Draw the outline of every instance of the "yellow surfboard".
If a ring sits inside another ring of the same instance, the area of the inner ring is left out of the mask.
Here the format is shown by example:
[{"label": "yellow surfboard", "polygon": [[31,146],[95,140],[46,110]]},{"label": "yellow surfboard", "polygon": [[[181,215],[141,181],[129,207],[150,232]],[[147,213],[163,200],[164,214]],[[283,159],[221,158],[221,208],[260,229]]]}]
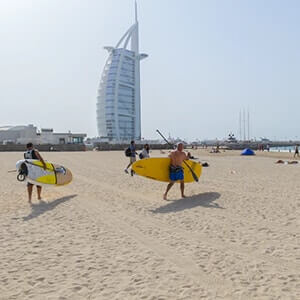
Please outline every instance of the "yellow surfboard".
[{"label": "yellow surfboard", "polygon": [[[151,179],[160,181],[169,182],[170,181],[169,176],[169,167],[171,162],[171,158],[146,158],[148,159],[137,160],[132,166],[132,170],[137,174],[145,177]],[[195,161],[191,160],[186,160],[185,163],[189,165],[198,178],[200,177],[202,170],[201,164]],[[184,175],[184,182],[186,183],[195,182],[191,172],[187,166],[183,163]]]}]

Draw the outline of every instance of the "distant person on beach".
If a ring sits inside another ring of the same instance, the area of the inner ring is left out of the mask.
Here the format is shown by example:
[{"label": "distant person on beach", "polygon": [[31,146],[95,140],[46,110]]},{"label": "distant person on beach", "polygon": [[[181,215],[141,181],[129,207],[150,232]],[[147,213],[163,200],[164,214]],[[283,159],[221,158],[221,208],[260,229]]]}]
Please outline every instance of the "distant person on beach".
[{"label": "distant person on beach", "polygon": [[145,144],[143,147],[142,151],[139,155],[140,160],[141,159],[145,158],[149,158],[150,157],[149,152],[150,152],[150,148],[149,144]]},{"label": "distant person on beach", "polygon": [[169,171],[169,176],[170,182],[167,187],[166,191],[163,197],[164,200],[167,200],[167,194],[176,181],[180,181],[180,185],[181,193],[182,198],[185,198],[184,191],[184,173],[182,165],[184,160],[188,160],[189,156],[184,152],[183,151],[183,143],[179,143],[176,150],[172,151],[169,155],[171,159],[171,163]]},{"label": "distant person on beach", "polygon": [[296,145],[295,149],[294,158],[297,156],[298,158],[299,156],[299,145]]},{"label": "distant person on beach", "polygon": [[[26,146],[26,152],[24,152],[24,158],[27,159],[34,159],[39,160],[42,162],[44,170],[45,168],[46,170],[46,164],[43,159],[39,153],[34,147],[32,143],[28,143]],[[32,184],[28,182],[27,184],[28,198],[28,202],[31,204],[33,185],[34,184]],[[41,200],[41,195],[42,187],[38,185],[37,186],[36,185],[37,189],[38,200]]]},{"label": "distant person on beach", "polygon": [[[128,169],[136,160],[136,146],[134,141],[132,140],[129,147],[130,151],[130,157],[129,155],[130,161],[128,165],[124,171],[128,174]],[[132,169],[131,171],[131,176],[135,175],[134,174],[134,172]]]}]

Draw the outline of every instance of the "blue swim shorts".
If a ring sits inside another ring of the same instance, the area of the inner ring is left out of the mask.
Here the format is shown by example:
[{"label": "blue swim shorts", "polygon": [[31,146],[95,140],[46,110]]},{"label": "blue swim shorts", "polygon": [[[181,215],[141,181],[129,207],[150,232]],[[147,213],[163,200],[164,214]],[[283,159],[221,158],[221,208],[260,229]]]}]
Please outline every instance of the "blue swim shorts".
[{"label": "blue swim shorts", "polygon": [[170,168],[169,179],[172,181],[176,181],[185,179],[184,178],[184,173],[182,168],[176,168],[174,169]]}]

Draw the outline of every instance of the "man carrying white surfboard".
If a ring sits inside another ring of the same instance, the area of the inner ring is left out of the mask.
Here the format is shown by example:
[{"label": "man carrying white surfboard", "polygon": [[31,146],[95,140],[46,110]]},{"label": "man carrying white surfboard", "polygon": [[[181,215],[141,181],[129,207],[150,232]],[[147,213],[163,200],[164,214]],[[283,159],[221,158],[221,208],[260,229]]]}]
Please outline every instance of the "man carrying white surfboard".
[{"label": "man carrying white surfboard", "polygon": [[164,200],[167,200],[167,194],[176,181],[180,181],[181,196],[185,199],[184,190],[184,173],[182,165],[184,160],[188,160],[189,156],[184,152],[183,151],[183,143],[178,143],[177,145],[177,149],[173,151],[168,155],[171,159],[171,163],[169,171],[169,176],[170,182],[167,187],[166,191],[163,197]]},{"label": "man carrying white surfboard", "polygon": [[[35,159],[40,160],[43,165],[43,168],[46,169],[46,164],[41,156],[37,150],[35,149],[34,148],[32,143],[28,143],[26,146],[27,149],[25,153],[24,154],[24,158],[27,159]],[[28,201],[31,205],[32,192],[33,188],[33,184],[28,182],[27,185],[28,197]],[[38,185],[37,184],[37,188],[38,200],[41,200],[41,195],[42,187]]]}]

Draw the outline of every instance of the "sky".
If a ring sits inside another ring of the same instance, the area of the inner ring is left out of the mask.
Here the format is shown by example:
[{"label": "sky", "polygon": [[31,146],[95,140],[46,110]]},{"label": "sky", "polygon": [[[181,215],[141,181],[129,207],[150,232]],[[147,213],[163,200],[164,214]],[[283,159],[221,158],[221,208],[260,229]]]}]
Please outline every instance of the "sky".
[{"label": "sky", "polygon": [[[250,138],[268,137],[272,139],[300,139],[300,83],[300,1],[292,0],[137,0],[140,37],[140,51],[150,56],[141,62],[142,136],[146,138],[157,138],[156,129],[160,129],[164,134],[189,140],[225,138],[230,131],[239,137],[239,112],[244,109],[250,112]],[[115,46],[123,34],[134,22],[134,0],[0,0],[0,126],[33,124],[41,128],[53,128],[57,132],[87,133],[89,137],[97,136],[96,109],[97,91],[103,67],[108,56],[104,46]]]}]

